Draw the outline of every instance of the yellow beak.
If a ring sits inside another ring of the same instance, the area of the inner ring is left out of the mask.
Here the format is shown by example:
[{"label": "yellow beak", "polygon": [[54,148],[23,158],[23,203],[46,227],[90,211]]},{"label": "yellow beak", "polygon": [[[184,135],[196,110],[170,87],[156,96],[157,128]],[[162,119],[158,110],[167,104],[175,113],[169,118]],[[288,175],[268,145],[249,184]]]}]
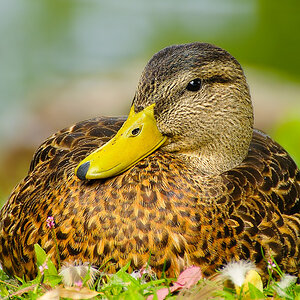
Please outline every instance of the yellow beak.
[{"label": "yellow beak", "polygon": [[155,104],[152,104],[136,114],[134,111],[134,106],[132,106],[128,118],[115,136],[111,140],[101,147],[93,152],[77,165],[75,173],[79,179],[83,180],[88,179],[94,179],[105,178],[117,175],[125,171],[139,161],[153,152],[165,142],[166,138],[158,130],[154,116],[154,108]]}]

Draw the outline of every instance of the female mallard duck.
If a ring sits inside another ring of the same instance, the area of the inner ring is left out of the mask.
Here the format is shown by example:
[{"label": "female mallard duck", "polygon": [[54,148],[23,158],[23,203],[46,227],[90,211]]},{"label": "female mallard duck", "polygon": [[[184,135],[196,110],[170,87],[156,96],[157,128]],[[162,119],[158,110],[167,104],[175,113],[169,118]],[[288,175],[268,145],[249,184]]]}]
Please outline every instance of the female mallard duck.
[{"label": "female mallard duck", "polygon": [[190,265],[199,265],[205,275],[209,275],[231,260],[249,259],[255,262],[263,275],[267,273],[267,260],[272,256],[284,271],[299,276],[300,247],[299,243],[300,227],[300,172],[285,150],[266,135],[253,129],[253,113],[248,87],[240,64],[228,52],[203,42],[168,47],[154,55],[143,71],[128,118],[98,118],[78,123],[53,135],[42,144],[34,155],[28,175],[15,189],[0,213],[0,262],[7,273],[31,280],[37,273],[34,244],[39,243],[56,263],[55,244],[46,222],[48,216],[54,217],[56,235],[60,257],[63,262],[86,262],[99,267],[108,262],[108,271],[113,272],[130,261],[132,269],[139,268],[148,263],[159,274],[164,268],[168,276],[177,276],[181,270]]}]

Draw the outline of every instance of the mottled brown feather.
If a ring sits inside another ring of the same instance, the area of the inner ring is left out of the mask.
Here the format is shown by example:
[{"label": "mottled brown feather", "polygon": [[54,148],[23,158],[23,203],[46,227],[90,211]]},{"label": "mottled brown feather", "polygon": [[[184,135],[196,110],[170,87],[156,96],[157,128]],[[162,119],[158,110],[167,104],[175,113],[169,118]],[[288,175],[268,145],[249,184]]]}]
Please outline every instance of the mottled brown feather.
[{"label": "mottled brown feather", "polygon": [[[267,275],[267,260],[273,256],[283,271],[299,276],[300,248],[300,171],[283,148],[262,132],[252,129],[253,119],[249,92],[242,70],[237,61],[224,50],[207,44],[196,43],[167,48],[155,55],[144,70],[134,101],[137,111],[155,102],[155,116],[159,130],[168,137],[168,143],[120,175],[106,179],[86,181],[79,180],[73,172],[78,163],[94,150],[109,140],[123,124],[125,118],[98,118],[78,123],[51,136],[36,151],[27,176],[13,191],[9,199],[0,212],[0,262],[7,273],[28,279],[33,279],[37,272],[34,244],[39,243],[57,264],[55,245],[51,232],[46,224],[46,218],[53,215],[60,256],[63,262],[86,262],[99,267],[106,263],[108,272],[114,272],[131,260],[131,269],[141,268],[148,262],[159,275],[164,269],[169,276],[177,276],[186,266],[199,265],[206,276],[212,274],[231,260],[249,259],[255,262],[262,275]],[[203,86],[198,93],[187,92],[185,88],[188,81],[195,77],[201,78]]]},{"label": "mottled brown feather", "polygon": [[11,274],[31,279],[36,275],[34,244],[39,243],[56,262],[54,241],[46,224],[46,218],[53,215],[56,225],[55,229],[62,261],[87,261],[98,267],[108,261],[109,271],[113,272],[131,260],[133,268],[140,268],[149,261],[154,271],[161,272],[164,266],[168,275],[175,276],[187,265],[200,265],[207,276],[232,259],[251,259],[266,273],[266,264],[261,252],[268,258],[271,254],[286,272],[298,275],[300,217],[299,213],[300,174],[295,164],[283,148],[262,133],[255,130],[248,155],[241,165],[218,176],[202,179],[171,154],[159,150],[138,163],[132,168],[119,176],[105,180],[81,181],[74,175],[74,169],[85,156],[113,136],[123,123],[124,118],[99,118],[79,123],[52,136],[40,146],[33,158],[28,176],[16,187],[7,203],[1,210],[0,233],[0,260],[5,271]]}]

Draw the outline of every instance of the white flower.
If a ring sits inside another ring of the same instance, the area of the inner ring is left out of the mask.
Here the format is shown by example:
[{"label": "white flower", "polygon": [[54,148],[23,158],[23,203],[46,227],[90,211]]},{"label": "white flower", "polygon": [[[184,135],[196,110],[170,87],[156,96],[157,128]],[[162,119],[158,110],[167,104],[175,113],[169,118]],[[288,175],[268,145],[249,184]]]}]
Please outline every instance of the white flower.
[{"label": "white flower", "polygon": [[136,270],[134,271],[130,274],[133,278],[138,279],[142,278],[142,274],[141,274],[140,270]]},{"label": "white flower", "polygon": [[65,286],[76,286],[78,282],[83,280],[87,273],[89,272],[90,279],[87,281],[87,285],[90,286],[92,285],[98,272],[98,270],[92,267],[87,263],[80,263],[74,262],[76,263],[68,263],[63,266],[62,267],[59,274],[60,275],[62,276],[62,280]]},{"label": "white flower", "polygon": [[246,274],[251,270],[255,270],[255,266],[252,262],[248,261],[240,260],[242,261],[232,262],[228,263],[221,271],[222,275],[226,278],[231,280],[234,284],[235,285],[241,287],[243,284],[245,280]]},{"label": "white flower", "polygon": [[146,281],[144,277],[146,276],[144,275],[149,275],[150,277],[153,273],[153,272],[150,266],[146,265],[145,267],[144,265],[141,269],[133,271],[130,275],[134,278],[137,279],[142,279],[141,283],[146,283]]},{"label": "white flower", "polygon": [[284,274],[280,281],[274,285],[274,289],[280,297],[286,297],[286,293],[285,290],[297,281],[297,278],[298,277],[287,274]]}]

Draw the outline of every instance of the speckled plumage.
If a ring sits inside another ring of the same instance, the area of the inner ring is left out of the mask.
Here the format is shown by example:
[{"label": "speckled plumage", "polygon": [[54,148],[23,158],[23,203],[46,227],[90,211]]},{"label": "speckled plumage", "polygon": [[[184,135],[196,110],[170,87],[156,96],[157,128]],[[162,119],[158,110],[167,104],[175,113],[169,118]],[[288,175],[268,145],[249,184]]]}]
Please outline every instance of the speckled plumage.
[{"label": "speckled plumage", "polygon": [[[101,180],[81,181],[74,174],[75,167],[88,154],[111,138],[121,126],[126,118],[98,118],[78,123],[53,135],[40,146],[33,159],[28,175],[15,189],[0,213],[0,261],[5,271],[12,275],[32,279],[36,274],[34,244],[39,243],[56,263],[55,245],[50,231],[46,225],[47,216],[53,216],[56,224],[55,229],[61,260],[67,262],[87,262],[99,267],[107,261],[108,272],[113,272],[131,260],[133,269],[140,268],[148,262],[153,269],[159,273],[165,268],[167,275],[176,276],[188,265],[199,265],[207,276],[231,260],[250,259],[256,263],[262,275],[267,273],[267,267],[262,250],[267,260],[272,255],[284,271],[299,276],[300,248],[299,242],[300,228],[300,173],[296,165],[283,148],[263,133],[254,130],[246,158],[233,168],[214,174],[203,174],[202,169],[192,168],[176,150],[162,147],[123,173],[115,177]],[[157,72],[149,74],[146,68],[134,101],[138,109],[152,102],[144,95],[153,94],[159,87]],[[210,76],[214,78],[209,84],[215,86],[233,84],[211,70]],[[158,119],[167,114],[166,107],[159,103],[156,113]],[[200,66],[209,69],[209,62],[216,62],[213,54],[210,60]],[[180,72],[180,65],[177,70],[171,70],[167,80],[172,80],[173,72]],[[152,88],[141,84],[147,79]],[[225,53],[224,66],[228,60]],[[159,123],[163,129],[163,121]]]}]

